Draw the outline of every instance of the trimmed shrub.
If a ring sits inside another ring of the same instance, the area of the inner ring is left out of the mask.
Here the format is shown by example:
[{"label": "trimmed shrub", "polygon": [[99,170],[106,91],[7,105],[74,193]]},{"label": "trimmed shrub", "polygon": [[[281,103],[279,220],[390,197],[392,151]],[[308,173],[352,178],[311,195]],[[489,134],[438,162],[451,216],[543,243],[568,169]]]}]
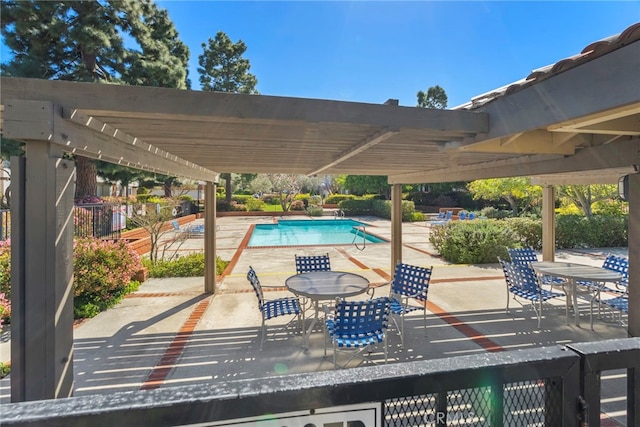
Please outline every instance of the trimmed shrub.
[{"label": "trimmed shrub", "polygon": [[247,199],[245,206],[246,206],[247,211],[261,211],[263,210],[265,206],[265,202],[263,200],[255,198],[249,198],[251,199]]},{"label": "trimmed shrub", "polygon": [[279,195],[273,194],[266,194],[262,196],[262,199],[266,204],[271,205],[281,205],[281,199]]},{"label": "trimmed shrub", "polygon": [[327,196],[324,200],[325,205],[326,204],[339,204],[341,201],[346,200],[351,200],[355,198],[355,196],[354,195],[346,194],[332,194]]},{"label": "trimmed shrub", "polygon": [[240,204],[246,204],[248,200],[252,199],[256,199],[251,195],[235,194],[233,195],[232,196],[231,201]]},{"label": "trimmed shrub", "polygon": [[[168,261],[160,260],[153,263],[148,259],[143,259],[143,264],[149,271],[149,276],[157,278],[172,277],[187,277],[204,276],[205,264],[204,253],[192,253],[176,259]],[[216,263],[216,268],[217,274],[221,274],[229,263],[217,256]]]},{"label": "trimmed shrub", "polygon": [[[392,202],[388,200],[372,200],[372,214],[382,218],[391,219]],[[415,206],[413,201],[408,201],[404,200],[401,202],[402,208],[402,221],[407,222],[412,221],[415,212]],[[424,215],[421,217],[424,218]]]},{"label": "trimmed shrub", "polygon": [[122,241],[109,241],[90,238],[83,238],[74,240],[74,312],[77,317],[92,317],[104,310],[114,305],[125,295],[138,287],[139,283],[130,280],[142,267],[139,255]]},{"label": "trimmed shrub", "polygon": [[11,301],[4,293],[0,293],[0,330],[2,330],[3,325],[10,323],[11,313]]},{"label": "trimmed shrub", "polygon": [[230,203],[223,199],[216,199],[216,210],[222,212],[227,212],[232,210],[231,207],[231,203]]},{"label": "trimmed shrub", "polygon": [[514,233],[519,242],[522,247],[531,247],[537,250],[542,248],[542,220],[523,217],[514,217],[512,218],[506,218],[503,220],[507,227],[509,227]]},{"label": "trimmed shrub", "polygon": [[338,203],[338,207],[345,212],[345,214],[350,216],[359,215],[368,215],[372,213],[372,200],[355,199],[346,199]]},{"label": "trimmed shrub", "polygon": [[294,200],[298,201],[298,200],[303,202],[304,204],[305,210],[309,205],[309,203],[311,198],[310,194],[306,193],[298,193],[294,198]]},{"label": "trimmed shrub", "polygon": [[[371,214],[378,217],[387,219],[391,219],[391,202],[382,200],[372,200],[371,207]],[[401,203],[404,205],[404,201]]]},{"label": "trimmed shrub", "polygon": [[246,205],[245,204],[241,204],[234,201],[232,201],[230,206],[230,210],[233,211],[247,211]]},{"label": "trimmed shrub", "polygon": [[593,216],[589,218],[579,215],[558,215],[556,218],[556,247],[561,248],[596,247],[615,247],[628,245],[628,216]]},{"label": "trimmed shrub", "polygon": [[289,209],[291,211],[303,211],[306,209],[305,204],[303,200],[295,200],[291,202]]},{"label": "trimmed shrub", "polygon": [[[338,204],[339,208],[343,210],[345,214],[350,216],[359,215],[373,215],[382,218],[391,219],[392,202],[388,200],[374,199],[364,199],[359,198],[344,200]],[[402,221],[406,222],[414,220],[414,218],[422,218],[417,220],[424,220],[424,215],[415,215],[416,213],[414,202],[403,200],[402,202]]]},{"label": "trimmed shrub", "polygon": [[11,243],[9,239],[5,241],[0,241],[0,293],[4,294],[7,299],[10,299],[11,285]]},{"label": "trimmed shrub", "polygon": [[424,221],[427,219],[426,218],[425,214],[421,212],[416,211],[411,213],[411,217],[410,221],[413,222],[417,222]]},{"label": "trimmed shrub", "polygon": [[457,264],[473,264],[494,263],[498,262],[498,257],[508,259],[507,247],[515,247],[517,243],[517,238],[511,229],[505,226],[505,223],[494,220],[483,220],[481,221],[451,221],[445,225],[433,227],[429,239],[436,249],[445,260]]},{"label": "trimmed shrub", "polygon": [[490,206],[484,208],[480,211],[480,215],[486,217],[486,218],[501,219],[513,216],[513,212],[509,210],[503,210]]},{"label": "trimmed shrub", "polygon": [[307,214],[310,216],[323,216],[323,208],[319,206],[315,205],[312,205],[307,208]]}]

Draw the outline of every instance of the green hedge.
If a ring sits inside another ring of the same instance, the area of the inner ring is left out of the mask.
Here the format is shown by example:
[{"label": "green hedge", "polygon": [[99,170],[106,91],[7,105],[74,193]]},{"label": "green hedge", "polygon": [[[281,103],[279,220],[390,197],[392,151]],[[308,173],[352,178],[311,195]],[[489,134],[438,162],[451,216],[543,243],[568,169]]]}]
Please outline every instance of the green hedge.
[{"label": "green hedge", "polygon": [[[339,208],[344,211],[346,215],[350,216],[367,215],[371,215],[387,219],[391,219],[392,202],[388,200],[372,199],[348,199],[342,201],[338,204]],[[413,201],[402,201],[402,218],[403,222],[416,221],[420,221],[424,220],[424,215],[416,211]]]},{"label": "green hedge", "polygon": [[432,227],[429,240],[445,260],[457,264],[473,264],[494,263],[498,262],[498,257],[508,259],[507,247],[516,247],[518,242],[515,233],[501,221],[489,219],[485,220],[459,221],[451,221],[445,225]]},{"label": "green hedge", "polygon": [[[158,278],[173,277],[187,277],[204,276],[205,264],[204,257],[204,253],[192,253],[170,261],[161,260],[153,263],[148,259],[143,259],[143,265],[148,269],[150,277]],[[221,274],[229,263],[217,256],[216,263],[216,270],[217,274]]]},{"label": "green hedge", "polygon": [[369,215],[372,214],[372,204],[373,200],[353,199],[346,199],[338,203],[338,207],[345,212],[346,215],[353,216]]},{"label": "green hedge", "polygon": [[246,200],[246,204],[245,204],[247,211],[263,211],[266,205],[264,201],[260,199],[255,198],[251,198]]},{"label": "green hedge", "polygon": [[[486,263],[497,262],[497,256],[506,257],[506,247],[532,247],[539,250],[542,246],[542,220],[522,217],[517,218],[493,219],[466,221],[452,221],[443,226],[433,227],[429,240],[446,261],[456,263]],[[590,218],[577,215],[558,215],[556,219],[556,248],[567,249],[585,247],[623,247],[628,245],[628,216],[594,216]]]},{"label": "green hedge", "polygon": [[622,216],[605,216],[595,215],[589,218],[579,215],[562,215],[556,217],[556,247],[561,248],[592,247],[619,247],[628,245],[628,215]]},{"label": "green hedge", "polygon": [[325,204],[337,204],[341,202],[341,201],[354,199],[355,197],[354,195],[346,194],[332,194],[328,196],[327,196],[324,201]]},{"label": "green hedge", "polygon": [[535,219],[523,217],[515,217],[511,218],[506,218],[502,221],[514,232],[515,237],[520,244],[521,247],[531,247],[537,250],[542,249],[542,221],[539,219]]}]

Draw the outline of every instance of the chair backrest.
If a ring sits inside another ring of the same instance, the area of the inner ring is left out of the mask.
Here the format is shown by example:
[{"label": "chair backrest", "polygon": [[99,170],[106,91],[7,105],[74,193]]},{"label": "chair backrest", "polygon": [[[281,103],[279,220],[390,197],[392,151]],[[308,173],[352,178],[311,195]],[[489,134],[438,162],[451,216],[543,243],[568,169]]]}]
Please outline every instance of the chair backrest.
[{"label": "chair backrest", "polygon": [[512,263],[525,265],[529,266],[529,263],[538,261],[537,255],[533,249],[533,248],[528,247],[526,248],[507,248]]},{"label": "chair backrest", "polygon": [[623,275],[620,284],[628,287],[628,276],[629,262],[627,258],[620,256],[609,254],[605,260],[603,264],[602,268],[617,272]]},{"label": "chair backrest", "polygon": [[516,287],[534,293],[538,293],[540,290],[539,282],[534,270],[527,265],[513,262],[508,262],[498,259],[502,266],[508,288]]},{"label": "chair backrest", "polygon": [[319,255],[301,256],[295,255],[296,273],[298,274],[316,271],[329,271],[331,270],[329,254],[328,253],[323,255]]},{"label": "chair backrest", "polygon": [[390,293],[405,296],[412,296],[421,301],[426,302],[429,284],[432,271],[432,268],[426,268],[402,263],[398,263],[395,270]]},{"label": "chair backrest", "polygon": [[447,220],[451,220],[451,219],[453,215],[453,211],[449,210],[447,212],[446,210],[445,218],[443,219]]},{"label": "chair backrest", "polygon": [[171,223],[174,229],[174,231],[180,231],[180,226],[177,220],[175,220],[175,219],[171,221]]},{"label": "chair backrest", "polygon": [[350,301],[339,299],[336,304],[334,314],[335,330],[337,335],[342,336],[347,336],[355,338],[362,338],[383,331],[387,328],[390,311],[390,299],[387,297],[380,297],[371,300],[355,301]]},{"label": "chair backrest", "polygon": [[435,218],[438,220],[443,220],[445,217],[445,212],[441,211],[437,214],[439,215]]},{"label": "chair backrest", "polygon": [[467,217],[468,220],[472,220],[476,218],[476,214],[474,212],[470,212]]},{"label": "chair backrest", "polygon": [[263,291],[256,273],[254,269],[250,265],[247,275],[247,279],[250,283],[253,288],[256,295],[258,299],[259,308],[261,311],[264,303],[264,298]]},{"label": "chair backrest", "polygon": [[461,211],[458,216],[459,220],[465,220],[467,217],[467,213],[465,211]]}]

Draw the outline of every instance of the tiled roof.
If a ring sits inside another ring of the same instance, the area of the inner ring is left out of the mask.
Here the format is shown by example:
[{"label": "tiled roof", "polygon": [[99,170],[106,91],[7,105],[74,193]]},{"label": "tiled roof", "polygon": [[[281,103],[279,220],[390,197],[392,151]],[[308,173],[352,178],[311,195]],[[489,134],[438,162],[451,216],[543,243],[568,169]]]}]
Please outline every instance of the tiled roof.
[{"label": "tiled roof", "polygon": [[592,43],[585,47],[580,53],[564,59],[560,60],[556,63],[533,70],[527,77],[510,84],[472,98],[470,102],[464,104],[452,109],[461,109],[472,110],[478,108],[495,99],[503,95],[510,94],[548,78],[580,65],[609,53],[624,46],[640,40],[640,22],[630,26],[620,33]]}]

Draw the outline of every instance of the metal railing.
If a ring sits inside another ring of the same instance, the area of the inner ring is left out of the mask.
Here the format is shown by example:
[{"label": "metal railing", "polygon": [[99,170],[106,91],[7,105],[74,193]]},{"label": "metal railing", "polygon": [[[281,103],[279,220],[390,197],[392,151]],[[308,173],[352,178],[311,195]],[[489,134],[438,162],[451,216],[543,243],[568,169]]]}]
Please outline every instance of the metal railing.
[{"label": "metal railing", "polygon": [[[151,425],[158,426],[203,424],[207,425],[264,425],[256,422],[270,419],[270,425],[323,425],[321,417],[331,407],[343,426],[512,426],[529,425],[552,426],[580,426],[588,416],[590,426],[599,426],[600,392],[596,386],[601,370],[627,368],[627,425],[634,425],[638,408],[638,365],[640,361],[640,337],[572,345],[568,347],[556,346],[369,367],[258,379],[211,383],[45,401],[5,404],[0,412],[0,424],[4,426],[58,425],[75,426]],[[367,419],[366,407],[372,415]]]},{"label": "metal railing", "polygon": [[121,230],[126,227],[126,217],[125,213],[121,211],[121,204],[116,204],[99,203],[95,204],[83,204],[74,206],[74,224],[76,237],[93,237],[105,239],[115,239],[120,238]]}]

